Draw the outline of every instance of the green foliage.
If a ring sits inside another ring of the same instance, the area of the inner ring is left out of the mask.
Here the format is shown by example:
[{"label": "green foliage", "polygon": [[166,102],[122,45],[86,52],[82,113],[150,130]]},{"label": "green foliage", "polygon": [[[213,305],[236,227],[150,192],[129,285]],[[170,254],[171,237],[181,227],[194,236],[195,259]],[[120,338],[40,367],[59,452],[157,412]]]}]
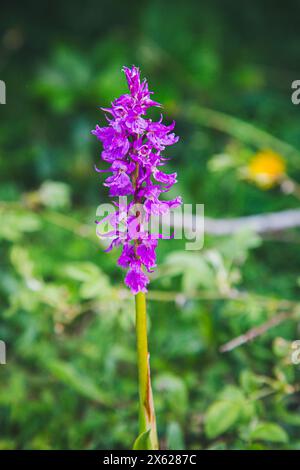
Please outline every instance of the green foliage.
[{"label": "green foliage", "polygon": [[184,439],[182,429],[179,423],[172,421],[174,422],[170,422],[167,428],[166,436],[167,444],[167,448],[171,450],[184,450],[185,448]]},{"label": "green foliage", "polygon": [[283,428],[274,423],[269,423],[265,422],[257,424],[250,434],[250,439],[260,441],[266,441],[278,443],[288,443],[288,435]]}]

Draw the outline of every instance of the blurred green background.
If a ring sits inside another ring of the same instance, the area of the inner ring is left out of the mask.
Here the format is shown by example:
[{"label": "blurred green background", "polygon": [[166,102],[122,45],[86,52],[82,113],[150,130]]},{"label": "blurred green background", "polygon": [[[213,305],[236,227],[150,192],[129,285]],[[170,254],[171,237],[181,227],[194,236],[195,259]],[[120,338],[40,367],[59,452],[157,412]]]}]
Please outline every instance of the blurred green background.
[{"label": "blurred green background", "polygon": [[[7,345],[7,365],[0,365],[0,449],[130,449],[137,434],[137,384],[133,300],[123,284],[124,272],[116,266],[117,252],[105,254],[95,235],[95,207],[109,199],[100,176],[94,172],[101,148],[89,132],[96,124],[105,122],[100,108],[126,90],[122,65],[139,65],[158,101],[163,103],[166,120],[176,119],[180,142],[167,153],[173,157],[167,169],[177,171],[179,181],[173,195],[182,194],[185,203],[204,203],[206,215],[217,218],[236,217],[299,207],[296,191],[287,191],[292,180],[300,182],[300,108],[291,103],[291,82],[300,78],[299,61],[300,46],[299,29],[300,4],[296,1],[281,3],[256,0],[243,5],[235,0],[215,1],[137,1],[40,2],[32,1],[1,4],[0,27],[0,78],[7,83],[7,105],[0,105],[0,257],[0,337]],[[300,449],[300,419],[299,366],[291,362],[292,342],[299,339],[299,231],[295,230],[259,235],[246,231],[223,237],[207,235],[202,252],[184,252],[184,241],[160,241],[158,256],[159,267],[151,284],[148,306],[152,376],[161,448],[174,449]],[[277,181],[267,189],[244,178],[254,154],[267,148],[277,153],[286,167],[285,186]],[[284,319],[254,340],[225,353],[220,352],[221,345],[283,313]]]}]

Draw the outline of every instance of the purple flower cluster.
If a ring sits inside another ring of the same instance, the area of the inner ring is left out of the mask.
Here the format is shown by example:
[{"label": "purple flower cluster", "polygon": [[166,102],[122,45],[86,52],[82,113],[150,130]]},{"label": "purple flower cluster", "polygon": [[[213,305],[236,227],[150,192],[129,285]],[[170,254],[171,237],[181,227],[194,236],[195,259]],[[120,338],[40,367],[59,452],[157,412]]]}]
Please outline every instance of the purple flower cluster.
[{"label": "purple flower cluster", "polygon": [[[107,114],[108,127],[97,127],[91,132],[102,142],[103,148],[101,156],[104,161],[109,163],[110,167],[106,170],[96,170],[100,172],[112,172],[103,184],[109,188],[109,195],[113,197],[130,196],[130,203],[125,207],[120,203],[116,203],[118,209],[109,221],[115,227],[114,236],[111,247],[122,245],[123,249],[118,264],[122,267],[128,269],[125,282],[134,294],[147,291],[146,285],[150,282],[144,270],[151,273],[156,264],[156,250],[159,234],[155,235],[151,234],[143,227],[143,221],[148,221],[151,215],[159,216],[180,205],[182,201],[180,197],[167,201],[159,200],[160,194],[168,191],[176,181],[176,173],[166,174],[160,168],[164,165],[166,160],[161,154],[167,146],[174,144],[179,140],[173,132],[175,122],[168,126],[162,123],[162,117],[157,123],[143,117],[151,106],[160,107],[161,105],[151,99],[151,93],[146,80],[141,81],[139,69],[135,65],[131,68],[123,67],[130,92],[121,96],[113,101],[110,108],[102,108]],[[118,222],[122,216],[127,228],[125,235],[118,230]]]}]

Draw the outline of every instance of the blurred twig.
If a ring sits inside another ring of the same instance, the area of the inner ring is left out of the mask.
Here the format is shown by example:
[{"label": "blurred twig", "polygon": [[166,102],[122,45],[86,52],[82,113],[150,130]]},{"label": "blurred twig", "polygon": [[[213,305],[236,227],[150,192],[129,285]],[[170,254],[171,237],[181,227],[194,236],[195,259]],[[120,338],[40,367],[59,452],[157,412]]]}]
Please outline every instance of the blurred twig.
[{"label": "blurred twig", "polygon": [[[257,233],[266,233],[282,231],[292,228],[300,227],[300,209],[292,209],[284,211],[247,216],[237,218],[219,219],[204,217],[204,229],[205,233],[218,236],[233,234],[243,229],[250,229]],[[72,232],[81,237],[86,238],[98,245],[107,246],[108,240],[97,237],[93,229],[93,225],[82,224],[72,217],[56,211],[43,210],[45,211],[39,211],[39,215],[45,220],[64,229]],[[193,232],[196,227],[203,227],[203,222],[201,216],[195,216],[191,214],[184,214],[184,218],[180,213],[174,213],[170,225],[176,229],[184,229],[185,233]],[[22,202],[15,201],[13,202],[0,201],[0,207],[15,209],[27,209],[35,212],[35,210],[27,206]]]},{"label": "blurred twig", "polygon": [[96,235],[94,223],[90,225],[81,223],[74,218],[69,216],[64,213],[39,207],[32,207],[27,204],[26,200],[22,200],[18,201],[0,201],[0,208],[18,210],[22,209],[27,210],[31,212],[36,213],[44,220],[56,226],[72,232],[80,237],[88,239],[98,245],[100,244],[107,245],[107,241],[106,243],[105,240],[100,240]]}]

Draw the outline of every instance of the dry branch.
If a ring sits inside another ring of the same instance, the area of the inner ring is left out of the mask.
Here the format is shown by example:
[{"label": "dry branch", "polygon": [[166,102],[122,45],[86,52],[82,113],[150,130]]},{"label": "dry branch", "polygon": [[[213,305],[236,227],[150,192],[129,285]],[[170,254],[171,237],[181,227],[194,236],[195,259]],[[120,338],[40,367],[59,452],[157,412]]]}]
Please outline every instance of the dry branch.
[{"label": "dry branch", "polygon": [[257,337],[262,335],[270,329],[280,324],[289,318],[291,318],[291,314],[284,312],[280,312],[261,325],[253,328],[249,330],[244,334],[237,337],[226,343],[219,348],[219,351],[223,353],[228,352],[256,338]]}]

